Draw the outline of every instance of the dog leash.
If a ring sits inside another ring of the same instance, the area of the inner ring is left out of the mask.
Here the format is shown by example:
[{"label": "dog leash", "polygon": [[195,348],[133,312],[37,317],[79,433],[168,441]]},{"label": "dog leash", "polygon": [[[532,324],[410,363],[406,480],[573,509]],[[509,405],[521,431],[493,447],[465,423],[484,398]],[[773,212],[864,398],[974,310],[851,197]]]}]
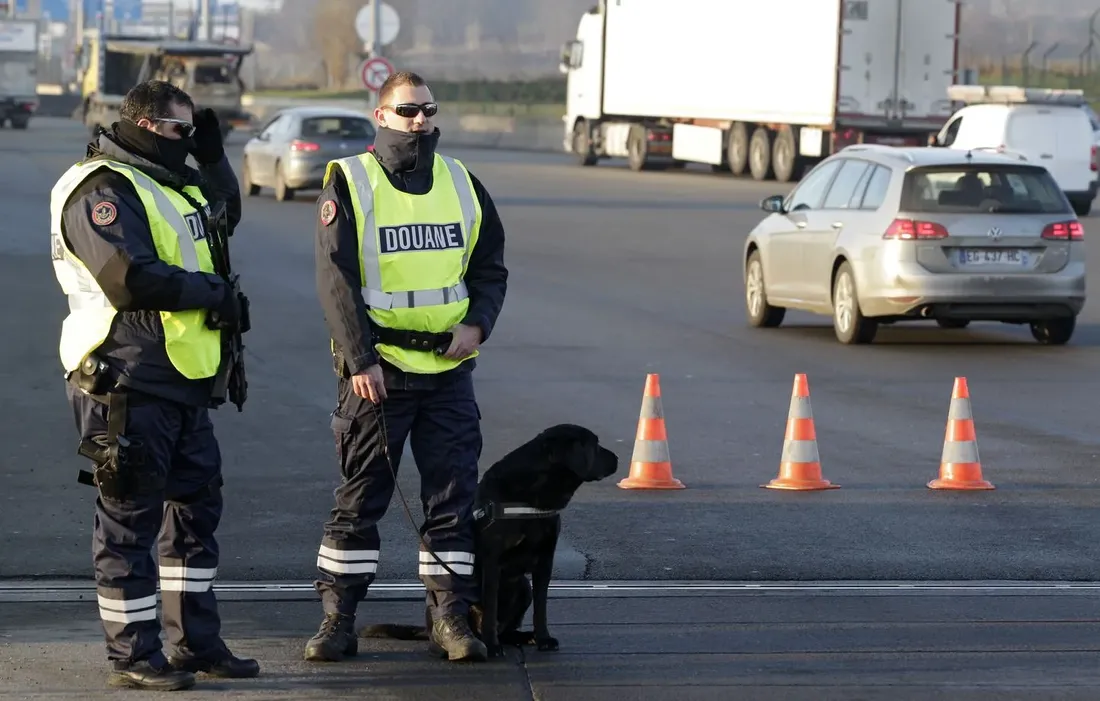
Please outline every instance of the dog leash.
[{"label": "dog leash", "polygon": [[464,579],[473,579],[475,575],[466,575],[457,573],[448,566],[426,542],[421,529],[417,527],[398,480],[396,469],[390,456],[388,430],[381,400],[377,405],[371,405],[377,414],[379,425],[381,429],[382,450],[394,480],[394,484],[409,522],[417,534],[421,544],[437,563],[453,576]]}]

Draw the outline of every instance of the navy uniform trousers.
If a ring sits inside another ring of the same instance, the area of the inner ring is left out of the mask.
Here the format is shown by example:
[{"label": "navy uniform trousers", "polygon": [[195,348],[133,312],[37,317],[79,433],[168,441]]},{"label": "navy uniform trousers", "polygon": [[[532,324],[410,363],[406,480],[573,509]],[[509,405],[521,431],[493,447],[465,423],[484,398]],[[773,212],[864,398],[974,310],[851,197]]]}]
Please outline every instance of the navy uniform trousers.
[{"label": "navy uniform trousers", "polygon": [[[383,414],[392,468],[397,471],[407,437],[421,478],[421,503],[425,520],[420,532],[438,561],[420,545],[418,574],[427,591],[427,605],[435,619],[448,614],[466,615],[471,603],[476,603],[478,589],[473,579],[474,551],[473,501],[478,482],[478,463],[482,448],[479,410],[476,402],[471,371],[463,367],[432,377],[406,375],[394,388],[387,377],[387,398],[378,406],[354,394],[350,381],[338,379],[338,404],[331,421],[343,481],[334,493],[335,505],[326,526],[316,562],[320,575],[315,584],[326,612],[353,615],[376,575],[380,546],[377,524],[386,512],[394,492],[394,478],[384,453],[380,418]],[[442,561],[459,576],[453,577],[438,563]],[[410,531],[408,547],[419,541]]]},{"label": "navy uniform trousers", "polygon": [[[222,514],[221,456],[207,409],[187,406],[136,393],[129,393],[125,437],[142,441],[145,449],[144,471],[152,471],[163,480],[164,489],[134,495],[118,500],[98,495],[95,506],[93,553],[99,612],[105,635],[108,658],[120,665],[146,659],[157,665],[164,662],[157,612],[157,585],[159,579],[164,625],[168,641],[178,656],[217,659],[229,652],[220,636],[220,619],[212,586],[220,559],[215,533]],[[107,406],[65,383],[81,439],[107,434]],[[156,564],[150,552],[155,544],[158,556]]]}]

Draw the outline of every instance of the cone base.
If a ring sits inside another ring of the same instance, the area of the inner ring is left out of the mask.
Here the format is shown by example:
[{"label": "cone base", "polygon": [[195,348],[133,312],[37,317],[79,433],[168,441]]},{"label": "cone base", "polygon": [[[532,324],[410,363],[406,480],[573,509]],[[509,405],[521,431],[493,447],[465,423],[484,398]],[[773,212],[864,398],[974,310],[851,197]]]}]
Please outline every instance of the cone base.
[{"label": "cone base", "polygon": [[767,484],[759,486],[763,488],[802,491],[837,489],[839,485],[832,484],[829,480],[823,478],[820,463],[784,463],[780,465],[778,476]]},{"label": "cone base", "polygon": [[991,490],[995,487],[983,477],[980,463],[941,463],[939,476],[928,483],[929,489],[964,490]]},{"label": "cone base", "polygon": [[650,479],[638,477],[627,477],[620,481],[617,486],[623,489],[636,489],[665,490],[684,489],[685,487],[680,480],[674,478],[662,479]]},{"label": "cone base", "polygon": [[834,489],[839,489],[840,485],[833,484],[827,480],[801,480],[785,478],[777,478],[764,485],[759,485],[763,488],[797,491],[810,491]]},{"label": "cone base", "polygon": [[929,482],[927,486],[931,489],[944,490],[964,490],[968,491],[985,490],[993,490],[996,488],[989,482],[984,480],[966,481],[938,478]]}]

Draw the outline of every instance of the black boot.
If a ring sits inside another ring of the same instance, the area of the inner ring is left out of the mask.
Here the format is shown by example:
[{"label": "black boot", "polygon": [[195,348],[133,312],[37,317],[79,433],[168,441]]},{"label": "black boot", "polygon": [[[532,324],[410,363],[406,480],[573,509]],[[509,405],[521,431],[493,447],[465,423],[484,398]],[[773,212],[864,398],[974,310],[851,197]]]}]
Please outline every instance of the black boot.
[{"label": "black boot", "polygon": [[305,648],[304,657],[305,661],[341,661],[344,657],[357,656],[358,648],[357,634],[354,628],[354,616],[339,614],[327,614],[318,631],[308,642]]},{"label": "black boot", "polygon": [[466,660],[471,661],[487,661],[487,649],[484,643],[475,636],[470,628],[466,616],[452,614],[445,615],[434,621],[430,635],[429,652],[434,655],[447,658],[452,661]]},{"label": "black boot", "polygon": [[193,673],[203,672],[213,677],[224,678],[250,678],[258,676],[260,669],[258,662],[253,659],[243,659],[226,652],[224,656],[214,659],[207,659],[195,657],[168,657],[169,662],[175,669]]},{"label": "black boot", "polygon": [[189,672],[177,670],[165,663],[158,667],[153,666],[147,659],[131,663],[116,663],[108,679],[108,685],[115,687],[149,690],[154,691],[172,691],[188,689],[195,685],[195,676]]}]

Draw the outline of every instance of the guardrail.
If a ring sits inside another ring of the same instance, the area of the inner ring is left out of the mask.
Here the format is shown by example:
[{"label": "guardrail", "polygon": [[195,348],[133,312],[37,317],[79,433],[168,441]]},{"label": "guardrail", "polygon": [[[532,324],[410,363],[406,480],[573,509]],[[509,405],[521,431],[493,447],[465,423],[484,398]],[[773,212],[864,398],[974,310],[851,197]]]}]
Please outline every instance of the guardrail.
[{"label": "guardrail", "polygon": [[[517,115],[496,115],[470,112],[449,115],[445,110],[433,119],[441,132],[441,148],[460,146],[548,152],[562,152],[563,124],[561,118]],[[329,106],[358,111],[368,116],[370,109],[366,100],[285,98],[263,97],[247,94],[242,99],[243,108],[253,115],[257,127],[279,110],[300,106]]]},{"label": "guardrail", "polygon": [[[441,132],[443,148],[458,146],[559,153],[563,150],[563,123],[560,117],[486,114],[480,112],[448,113],[445,109],[434,120]],[[299,106],[316,106],[325,105],[358,111],[369,116],[370,110],[366,101],[340,99],[328,100],[317,99],[258,97],[247,93],[242,99],[242,108],[252,115],[253,126],[258,127],[279,110]],[[38,92],[39,105],[37,115],[70,118],[82,102],[80,95],[67,92],[60,86],[40,85]]]}]

